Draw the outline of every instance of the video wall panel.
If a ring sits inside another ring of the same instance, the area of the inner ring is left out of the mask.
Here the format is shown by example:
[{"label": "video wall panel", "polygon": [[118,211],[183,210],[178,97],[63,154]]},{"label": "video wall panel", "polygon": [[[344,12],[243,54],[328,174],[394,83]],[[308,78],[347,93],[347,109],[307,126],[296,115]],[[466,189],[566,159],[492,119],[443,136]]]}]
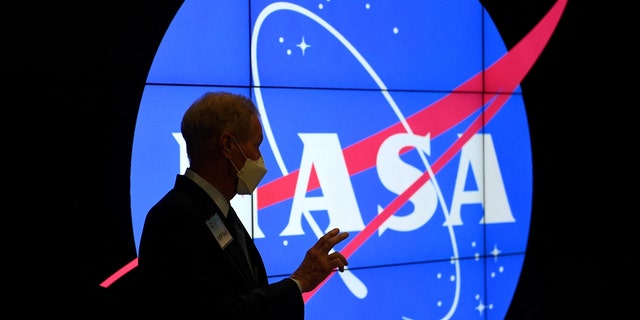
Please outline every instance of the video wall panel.
[{"label": "video wall panel", "polygon": [[[237,196],[231,201],[262,253],[270,278],[275,281],[292,273],[306,251],[323,233],[336,226],[352,235],[336,248],[350,259],[347,275],[334,275],[315,292],[305,295],[307,319],[321,319],[328,308],[354,317],[371,319],[504,318],[513,294],[525,254],[530,221],[532,194],[532,165],[528,123],[519,83],[536,59],[536,51],[507,50],[488,14],[479,2],[466,0],[444,1],[218,1],[186,0],[167,30],[150,69],[138,113],[133,144],[131,172],[131,202],[134,236],[137,247],[147,211],[172,187],[176,174],[183,173],[188,163],[179,128],[181,117],[189,104],[206,91],[230,91],[251,97],[261,111],[265,139],[261,148],[268,172],[252,196]],[[558,1],[545,21],[547,27],[532,30],[533,36],[522,39],[525,48],[543,48],[565,3]]]}]

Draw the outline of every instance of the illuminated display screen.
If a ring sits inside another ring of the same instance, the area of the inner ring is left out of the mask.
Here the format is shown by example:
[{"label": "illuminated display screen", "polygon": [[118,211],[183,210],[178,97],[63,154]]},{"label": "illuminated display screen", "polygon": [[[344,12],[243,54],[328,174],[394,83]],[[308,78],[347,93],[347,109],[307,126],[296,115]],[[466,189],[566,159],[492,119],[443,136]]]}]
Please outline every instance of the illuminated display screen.
[{"label": "illuminated display screen", "polygon": [[236,196],[231,202],[261,251],[270,279],[275,281],[292,273],[317,238],[335,226],[352,235],[337,247],[350,260],[347,272],[332,276],[315,291],[305,294],[306,319],[323,319],[327,308],[348,316],[371,319],[504,318],[519,279],[528,238],[532,200],[532,161],[528,123],[519,84],[544,47],[562,13],[564,2],[559,1],[521,43],[508,52],[485,8],[477,1],[302,1],[282,2],[260,1],[185,1],[169,26],[153,60],[138,111],[133,143],[131,167],[131,207],[135,242],[138,246],[146,213],[173,185],[176,176],[188,167],[185,146],[180,134],[180,122],[185,109],[204,92],[223,90],[250,96],[261,111],[265,139],[261,148],[268,172],[253,196]]}]

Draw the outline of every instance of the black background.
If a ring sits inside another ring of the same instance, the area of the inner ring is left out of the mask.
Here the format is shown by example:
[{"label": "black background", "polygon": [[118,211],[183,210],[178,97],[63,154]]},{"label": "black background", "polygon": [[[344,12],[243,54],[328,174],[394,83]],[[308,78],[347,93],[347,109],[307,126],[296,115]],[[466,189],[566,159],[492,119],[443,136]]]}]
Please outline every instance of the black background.
[{"label": "black background", "polygon": [[[135,120],[147,73],[162,36],[182,1],[61,2],[40,4],[3,5],[4,101],[6,210],[4,215],[5,275],[9,299],[6,305],[23,315],[80,315],[90,318],[123,318],[137,296],[127,277],[107,290],[98,284],[136,256],[131,223],[129,184],[131,150]],[[507,319],[614,318],[632,309],[635,276],[631,272],[637,249],[632,247],[637,209],[635,205],[633,122],[638,103],[631,97],[635,66],[626,58],[634,41],[627,28],[635,21],[621,18],[631,9],[569,0],[565,12],[549,43],[521,85],[530,126],[534,175],[533,205],[529,243],[521,277]],[[509,48],[519,41],[556,2],[551,0],[483,1]]]}]

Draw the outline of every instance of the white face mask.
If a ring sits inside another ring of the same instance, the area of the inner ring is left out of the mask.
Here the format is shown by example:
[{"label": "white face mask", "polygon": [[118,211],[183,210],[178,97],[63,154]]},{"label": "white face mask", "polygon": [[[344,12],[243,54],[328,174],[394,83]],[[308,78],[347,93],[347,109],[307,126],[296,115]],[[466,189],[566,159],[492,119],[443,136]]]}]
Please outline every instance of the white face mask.
[{"label": "white face mask", "polygon": [[245,164],[239,171],[231,159],[230,160],[232,164],[237,171],[237,176],[239,180],[237,186],[237,193],[245,195],[252,194],[253,192],[264,176],[266,174],[267,170],[264,164],[264,161],[262,156],[257,160],[253,160],[246,157],[237,141],[234,137],[234,140],[238,146],[242,154],[245,158]]}]

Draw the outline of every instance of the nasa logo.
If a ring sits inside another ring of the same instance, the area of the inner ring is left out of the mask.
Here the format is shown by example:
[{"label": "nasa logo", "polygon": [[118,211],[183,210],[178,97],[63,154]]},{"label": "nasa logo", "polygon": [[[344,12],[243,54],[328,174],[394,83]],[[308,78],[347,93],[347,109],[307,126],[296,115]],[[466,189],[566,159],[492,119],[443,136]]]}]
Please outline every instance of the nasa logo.
[{"label": "nasa logo", "polygon": [[186,0],[164,36],[151,68],[140,106],[133,146],[131,176],[132,221],[137,246],[147,210],[173,186],[174,177],[189,165],[178,125],[185,108],[204,92],[218,89],[252,96],[260,110],[266,139],[261,149],[269,172],[253,196],[237,196],[232,202],[263,255],[270,276],[274,281],[289,274],[318,237],[335,226],[352,234],[338,249],[349,259],[349,269],[323,282],[315,291],[305,294],[307,319],[320,319],[328,306],[346,317],[389,318],[441,318],[481,316],[498,319],[505,316],[522,267],[529,229],[532,191],[532,169],[527,119],[519,84],[543,49],[567,3],[559,0],[537,27],[508,53],[491,19],[476,0],[351,3],[300,1],[291,2],[239,1],[224,3]]}]

